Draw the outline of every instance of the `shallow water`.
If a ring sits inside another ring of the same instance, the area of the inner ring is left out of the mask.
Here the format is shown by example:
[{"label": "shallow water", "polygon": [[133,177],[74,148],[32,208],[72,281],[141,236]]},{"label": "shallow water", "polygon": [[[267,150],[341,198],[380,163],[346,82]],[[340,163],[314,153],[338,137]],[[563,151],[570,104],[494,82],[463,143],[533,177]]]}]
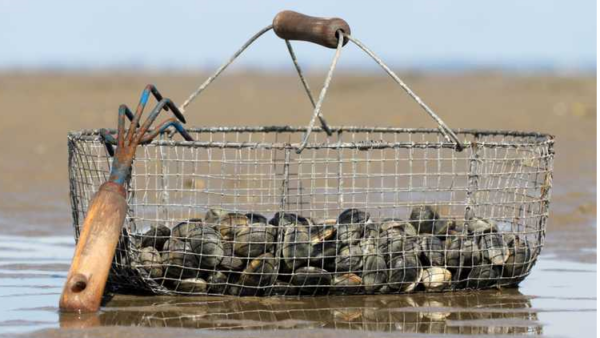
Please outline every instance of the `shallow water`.
[{"label": "shallow water", "polygon": [[0,235],[0,331],[7,335],[19,334],[46,337],[62,337],[77,336],[83,328],[96,334],[115,336],[143,335],[156,337],[188,335],[209,336],[279,336],[294,335],[303,332],[312,336],[334,336],[342,329],[349,336],[363,336],[365,331],[372,331],[382,337],[390,333],[411,335],[417,333],[427,335],[448,334],[452,336],[469,335],[530,335],[582,337],[596,335],[596,265],[557,260],[551,253],[542,254],[532,273],[518,289],[432,294],[298,298],[161,297],[117,295],[105,304],[100,313],[87,315],[61,314],[56,309],[73,250],[73,237],[58,237],[36,238]]}]

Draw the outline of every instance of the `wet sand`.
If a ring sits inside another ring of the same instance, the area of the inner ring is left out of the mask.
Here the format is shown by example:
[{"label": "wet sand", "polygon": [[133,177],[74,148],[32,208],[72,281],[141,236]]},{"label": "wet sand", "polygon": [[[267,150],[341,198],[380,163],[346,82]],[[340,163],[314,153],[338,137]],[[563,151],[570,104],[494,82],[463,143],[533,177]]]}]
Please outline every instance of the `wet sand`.
[{"label": "wet sand", "polygon": [[[109,336],[141,335],[160,336],[184,336],[191,333],[180,327],[215,324],[221,327],[253,325],[256,330],[297,328],[316,336],[338,335],[329,329],[374,330],[383,338],[384,332],[465,334],[470,333],[506,335],[531,334],[584,336],[595,331],[596,227],[596,76],[519,76],[488,73],[455,75],[401,74],[407,83],[453,128],[508,129],[540,131],[556,135],[555,174],[545,248],[538,264],[519,290],[436,296],[391,296],[376,300],[353,297],[343,300],[286,301],[282,304],[264,304],[264,300],[216,300],[220,306],[210,307],[200,321],[185,319],[187,315],[195,316],[213,300],[117,297],[107,304],[104,312],[89,319],[90,325],[114,326],[89,332]],[[56,305],[72,252],[72,231],[68,189],[66,136],[68,131],[115,126],[118,105],[122,102],[134,107],[145,84],[153,83],[178,104],[206,77],[200,74],[188,75],[116,74],[0,74],[0,98],[3,108],[0,130],[0,141],[4,158],[0,165],[0,224],[5,237],[0,241],[0,295],[4,298],[0,307],[0,332],[31,332],[39,329],[51,328],[34,334],[41,337],[74,336],[81,332],[54,328],[87,325],[88,320],[58,316]],[[190,126],[240,125],[306,125],[310,118],[310,104],[296,78],[280,74],[228,73],[192,104],[186,113]],[[346,74],[335,77],[323,111],[330,124],[413,127],[434,127],[433,121],[386,77],[360,74]],[[494,309],[481,318],[474,309],[498,307],[516,302],[517,309],[497,317]],[[318,89],[322,76],[309,76],[312,89]],[[432,313],[451,313],[438,322],[427,318]],[[296,335],[296,331],[270,333],[277,336]],[[197,335],[216,336],[215,332],[193,331]],[[179,329],[149,329],[144,326],[166,326]],[[263,332],[246,332],[246,336],[266,336]],[[430,302],[439,299],[443,301],[432,310]],[[277,317],[283,306],[289,317]],[[373,317],[369,317],[371,309],[378,309]],[[343,335],[364,336],[363,332]],[[220,313],[210,312],[214,308],[222,309]],[[159,306],[162,311],[147,308]],[[123,328],[132,325],[140,328]]]}]

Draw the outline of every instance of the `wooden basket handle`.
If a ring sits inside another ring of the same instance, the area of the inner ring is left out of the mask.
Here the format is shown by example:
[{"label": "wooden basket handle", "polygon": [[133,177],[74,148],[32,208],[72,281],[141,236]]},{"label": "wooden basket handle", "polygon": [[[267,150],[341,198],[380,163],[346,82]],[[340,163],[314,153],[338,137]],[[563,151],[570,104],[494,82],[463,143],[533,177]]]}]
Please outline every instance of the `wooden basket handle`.
[{"label": "wooden basket handle", "polygon": [[[286,40],[298,40],[316,43],[322,46],[335,49],[338,43],[338,37],[337,33],[340,29],[344,33],[351,35],[350,27],[345,20],[338,18],[324,18],[308,16],[297,12],[287,10],[281,12],[276,15],[273,21],[273,29],[277,36]],[[344,46],[348,41],[348,39],[344,39]]]}]

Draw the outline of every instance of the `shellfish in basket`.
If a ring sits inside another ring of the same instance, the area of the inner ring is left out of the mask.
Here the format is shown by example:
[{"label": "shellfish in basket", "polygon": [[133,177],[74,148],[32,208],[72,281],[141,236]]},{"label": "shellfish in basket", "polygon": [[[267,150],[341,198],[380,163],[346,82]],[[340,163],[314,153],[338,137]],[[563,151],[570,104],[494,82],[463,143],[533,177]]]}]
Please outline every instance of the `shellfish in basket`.
[{"label": "shellfish in basket", "polygon": [[436,210],[432,207],[428,205],[425,205],[416,207],[411,210],[410,219],[411,223],[419,234],[434,234],[437,232],[435,228],[439,216]]},{"label": "shellfish in basket", "polygon": [[175,239],[182,240],[186,240],[189,235],[189,233],[200,227],[202,227],[204,223],[203,223],[202,219],[190,219],[183,222],[181,222],[174,226],[171,230],[171,237]]},{"label": "shellfish in basket", "polygon": [[440,291],[450,286],[452,279],[452,273],[448,270],[444,268],[440,267],[431,267],[424,270],[422,276],[422,283],[426,291]]},{"label": "shellfish in basket", "polygon": [[142,240],[141,244],[142,248],[147,247],[152,247],[157,250],[161,250],[163,248],[164,244],[169,238],[171,235],[171,229],[161,224],[151,227],[147,232],[142,235]]},{"label": "shellfish in basket", "polygon": [[223,257],[220,263],[219,268],[225,271],[229,270],[236,271],[242,270],[245,266],[245,260],[235,255],[233,242],[225,241],[223,244],[223,250],[224,252]]},{"label": "shellfish in basket", "polygon": [[340,214],[338,218],[337,233],[337,238],[341,246],[342,245],[348,245],[358,243],[364,234],[365,224],[370,221],[370,217],[369,213],[356,209],[347,209]]},{"label": "shellfish in basket", "polygon": [[202,294],[206,293],[208,286],[207,282],[201,278],[188,278],[180,280],[174,283],[174,290],[179,292],[193,294]]},{"label": "shellfish in basket", "polygon": [[394,257],[389,264],[390,273],[389,274],[389,284],[388,286],[391,290],[403,292],[410,292],[414,290],[421,281],[423,273],[423,268],[417,254],[410,252]]},{"label": "shellfish in basket", "polygon": [[370,237],[365,239],[361,242],[361,246],[363,253],[363,264],[362,281],[363,281],[366,293],[370,294],[378,291],[387,283],[388,269],[384,256],[379,249],[379,245],[377,245],[375,238]]},{"label": "shellfish in basket", "polygon": [[493,232],[491,233],[487,233],[480,235],[479,244],[480,249],[484,260],[494,265],[503,265],[507,260],[509,256],[509,249],[507,244],[505,243],[504,238],[500,233]]},{"label": "shellfish in basket", "polygon": [[207,226],[201,226],[203,227],[198,227],[189,232],[187,239],[193,252],[196,253],[201,267],[209,269],[215,268],[222,260],[224,256],[224,251],[221,234],[212,228]]},{"label": "shellfish in basket", "polygon": [[345,274],[341,274],[336,276],[332,281],[332,286],[334,286],[333,292],[337,293],[346,294],[356,294],[362,292],[363,279],[359,276],[355,274],[351,273],[347,273]]},{"label": "shellfish in basket", "polygon": [[139,253],[139,257],[134,265],[135,266],[142,269],[146,271],[149,277],[154,279],[162,277],[164,272],[162,258],[160,253],[152,246],[148,246],[141,249]]},{"label": "shellfish in basket", "polygon": [[285,227],[285,231],[282,252],[285,263],[290,269],[294,269],[303,266],[307,265],[311,257],[312,243],[308,228],[304,226],[294,225]]},{"label": "shellfish in basket", "polygon": [[271,253],[265,253],[250,261],[247,266],[243,271],[239,279],[238,284],[244,286],[251,286],[262,287],[272,285],[275,281],[277,277],[277,261]]},{"label": "shellfish in basket", "polygon": [[294,272],[290,281],[290,284],[300,288],[299,289],[300,293],[305,294],[318,294],[325,293],[331,286],[332,274],[326,270],[310,266],[308,267],[303,267],[298,269]]},{"label": "shellfish in basket", "polygon": [[199,263],[198,256],[193,251],[190,243],[186,241],[181,241],[173,238],[166,241],[162,250],[162,260],[164,265],[165,277],[175,279],[195,278],[199,272]]},{"label": "shellfish in basket", "polygon": [[277,227],[264,223],[252,223],[247,226],[239,226],[235,228],[233,241],[234,243],[234,251],[237,256],[251,258],[256,257],[273,249],[277,236]]},{"label": "shellfish in basket", "polygon": [[346,245],[340,248],[337,253],[335,261],[335,272],[357,272],[361,270],[363,265],[363,252],[359,244],[354,245]]},{"label": "shellfish in basket", "polygon": [[508,243],[509,249],[509,255],[503,267],[502,276],[512,284],[517,284],[526,277],[533,262],[532,250],[528,242],[520,239],[519,237],[515,237]]}]

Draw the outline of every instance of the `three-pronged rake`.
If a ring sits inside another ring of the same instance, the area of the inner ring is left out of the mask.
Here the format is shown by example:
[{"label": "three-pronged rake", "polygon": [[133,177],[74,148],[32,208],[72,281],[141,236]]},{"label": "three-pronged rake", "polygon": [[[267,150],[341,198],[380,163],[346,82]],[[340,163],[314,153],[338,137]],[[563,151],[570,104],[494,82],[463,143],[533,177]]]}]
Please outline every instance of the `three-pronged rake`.
[{"label": "three-pronged rake", "polygon": [[[147,85],[142,94],[134,116],[125,104],[119,106],[117,139],[108,130],[102,129],[100,133],[108,152],[113,157],[110,175],[107,181],[101,185],[90,203],[60,301],[60,309],[64,311],[96,311],[99,307],[124,221],[127,213],[126,190],[124,186],[131,175],[131,169],[138,145],[148,143],[172,126],[185,140],[192,141],[192,137],[186,132],[181,123],[186,123],[183,115],[170,99],[164,98],[153,85]],[[151,94],[159,101],[144,123],[140,126],[140,120]],[[163,110],[170,111],[176,116],[166,120],[150,131],[151,126]],[[126,134],[125,130],[126,117],[131,122]]]}]

